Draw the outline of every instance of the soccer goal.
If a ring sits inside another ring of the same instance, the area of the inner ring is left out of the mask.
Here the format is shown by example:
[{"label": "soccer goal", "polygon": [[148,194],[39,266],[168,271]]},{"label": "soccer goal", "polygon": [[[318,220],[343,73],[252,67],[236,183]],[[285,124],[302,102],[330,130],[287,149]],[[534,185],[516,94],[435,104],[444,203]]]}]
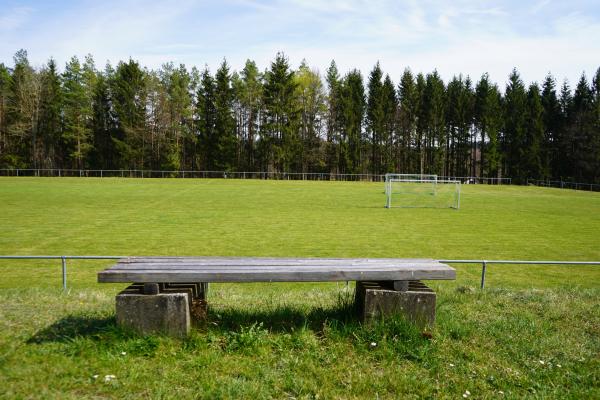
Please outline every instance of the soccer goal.
[{"label": "soccer goal", "polygon": [[460,205],[460,181],[454,180],[439,180],[436,175],[414,175],[388,174],[386,177],[386,185],[385,189],[386,197],[386,208],[394,208],[398,207],[413,208],[451,208],[458,209]]},{"label": "soccer goal", "polygon": [[438,177],[432,174],[400,174],[387,173],[385,176],[385,190],[386,196],[388,193],[388,189],[392,186],[388,185],[391,180],[404,180],[411,181],[409,180],[421,181],[436,182]]}]

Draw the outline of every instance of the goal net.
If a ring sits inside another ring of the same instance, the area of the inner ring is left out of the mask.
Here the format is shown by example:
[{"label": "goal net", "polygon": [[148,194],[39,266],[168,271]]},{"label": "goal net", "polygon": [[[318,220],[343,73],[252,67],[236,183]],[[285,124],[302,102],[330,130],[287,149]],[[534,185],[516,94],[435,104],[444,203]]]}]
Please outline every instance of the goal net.
[{"label": "goal net", "polygon": [[387,184],[392,180],[404,180],[409,181],[413,180],[418,181],[437,181],[437,175],[429,174],[400,174],[387,173],[385,176],[385,192],[387,196],[390,185]]},{"label": "goal net", "polygon": [[454,180],[441,180],[436,178],[429,178],[420,179],[390,178],[386,182],[386,208],[394,208],[398,207],[413,208],[451,208],[458,209],[460,205],[460,181]]}]

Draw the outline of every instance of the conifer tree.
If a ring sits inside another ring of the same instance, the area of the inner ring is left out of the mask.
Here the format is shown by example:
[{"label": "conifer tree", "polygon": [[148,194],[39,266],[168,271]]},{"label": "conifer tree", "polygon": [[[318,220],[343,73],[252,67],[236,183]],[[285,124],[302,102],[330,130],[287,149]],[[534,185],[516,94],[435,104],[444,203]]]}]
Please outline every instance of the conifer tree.
[{"label": "conifer tree", "polygon": [[370,165],[370,170],[372,174],[378,174],[382,173],[382,141],[384,137],[385,131],[383,95],[382,72],[379,62],[377,62],[370,74],[368,85],[368,95],[366,115],[366,126],[370,139],[371,150]]},{"label": "conifer tree", "polygon": [[573,179],[579,182],[586,182],[593,181],[598,172],[594,170],[596,165],[595,160],[595,137],[594,127],[597,123],[594,119],[594,112],[593,93],[592,89],[589,85],[585,74],[582,74],[574,93],[573,98],[573,118],[569,133],[573,144],[572,163],[574,167],[573,174]]},{"label": "conifer tree", "polygon": [[242,170],[254,170],[256,161],[256,141],[259,136],[259,128],[260,116],[262,109],[262,77],[254,61],[247,60],[244,68],[241,73],[241,82],[238,94],[242,110],[242,145],[243,153]]},{"label": "conifer tree", "polygon": [[499,171],[500,161],[499,134],[502,127],[502,109],[501,96],[497,86],[489,81],[488,73],[482,75],[481,80],[476,84],[475,94],[474,117],[476,131],[480,137],[481,164],[482,176],[498,177]]},{"label": "conifer tree", "polygon": [[418,108],[418,96],[415,79],[410,69],[405,69],[400,80],[398,87],[399,115],[398,119],[397,140],[399,143],[398,150],[396,154],[396,171],[418,171],[418,163],[413,153],[416,140],[415,134]]},{"label": "conifer tree", "polygon": [[363,122],[366,110],[366,105],[365,90],[362,76],[360,72],[355,69],[350,72],[344,77],[342,85],[342,113],[343,127],[341,137],[339,163],[341,173],[362,173],[366,172],[366,166],[363,160],[363,156],[368,150],[366,146],[367,138],[363,136]]},{"label": "conifer tree", "polygon": [[92,144],[91,133],[89,122],[92,112],[91,107],[84,83],[83,71],[80,63],[77,57],[72,57],[67,64],[63,74],[64,106],[64,123],[63,138],[66,151],[65,155],[71,168],[76,168],[83,169]]},{"label": "conifer tree", "polygon": [[527,176],[527,164],[526,155],[527,147],[525,142],[526,138],[526,122],[527,96],[524,85],[516,69],[515,68],[509,76],[509,81],[505,89],[504,114],[505,124],[503,142],[503,150],[506,155],[505,162],[503,170],[506,171],[506,175],[512,177],[516,183],[525,183]]},{"label": "conifer tree", "polygon": [[573,176],[574,167],[572,162],[573,158],[573,142],[571,125],[573,122],[573,99],[571,90],[566,80],[562,84],[559,101],[561,112],[560,116],[561,126],[560,135],[557,136],[557,145],[558,153],[555,170],[555,176],[562,180]]},{"label": "conifer tree", "polygon": [[104,169],[116,168],[116,164],[115,160],[116,154],[115,144],[112,138],[115,122],[111,107],[111,99],[109,87],[109,82],[112,78],[113,70],[108,63],[104,72],[97,72],[96,83],[93,91],[92,112],[92,126],[93,144],[90,156],[90,163],[93,168]]},{"label": "conifer tree", "polygon": [[526,128],[525,145],[525,169],[527,176],[535,179],[546,178],[546,171],[544,170],[542,154],[542,145],[544,138],[543,106],[538,85],[534,83],[530,85],[527,94]]},{"label": "conifer tree", "polygon": [[563,127],[561,116],[561,109],[556,90],[556,85],[554,77],[549,73],[545,79],[543,85],[541,99],[543,107],[544,134],[541,151],[542,171],[543,178],[556,177],[557,161],[559,157],[560,148],[558,146]]},{"label": "conifer tree", "polygon": [[235,131],[235,120],[232,113],[233,107],[233,90],[231,86],[231,79],[228,63],[224,60],[216,73],[215,80],[215,125],[216,145],[217,151],[215,155],[215,167],[219,170],[230,171],[234,169],[235,165],[236,140]]},{"label": "conifer tree", "polygon": [[444,108],[445,102],[445,86],[438,73],[436,71],[426,75],[426,83],[422,101],[423,101],[423,107],[426,148],[426,161],[427,169],[425,173],[443,174],[443,165],[447,149],[444,148],[446,142],[445,137],[445,112]]},{"label": "conifer tree", "polygon": [[62,167],[62,134],[63,122],[62,118],[63,110],[63,96],[61,84],[61,79],[58,73],[56,64],[54,60],[50,59],[46,68],[42,71],[41,78],[41,88],[40,115],[38,125],[42,136],[43,152],[44,156],[40,164],[42,168],[53,168]]},{"label": "conifer tree", "polygon": [[261,134],[261,153],[264,170],[272,170],[289,172],[293,161],[294,151],[298,146],[299,141],[298,134],[295,128],[297,121],[297,112],[295,98],[295,88],[294,73],[290,68],[288,60],[283,53],[278,53],[270,68],[265,74],[265,81],[263,95],[263,103],[265,107],[265,121]]},{"label": "conifer tree", "polygon": [[397,113],[398,109],[398,101],[393,83],[389,75],[386,74],[383,82],[382,91],[383,125],[383,134],[381,139],[382,153],[382,163],[380,171],[383,173],[394,172],[396,163],[394,157],[398,152],[396,148],[398,144],[396,138]]},{"label": "conifer tree", "polygon": [[112,105],[117,123],[113,140],[115,144],[117,155],[116,165],[121,168],[143,169],[146,161],[144,157],[146,144],[151,141],[147,139],[146,120],[146,104],[147,100],[146,81],[146,73],[135,60],[130,59],[127,63],[123,62],[119,63],[111,80]]},{"label": "conifer tree", "polygon": [[327,91],[327,113],[326,117],[327,121],[326,132],[326,170],[332,173],[339,172],[339,158],[340,150],[342,121],[341,114],[341,105],[342,101],[341,94],[341,81],[337,66],[333,59],[326,73]]},{"label": "conifer tree", "polygon": [[216,112],[215,105],[215,82],[207,66],[202,73],[197,95],[197,120],[200,143],[202,151],[202,167],[210,171],[215,169],[216,160],[218,148],[217,137],[215,129]]},{"label": "conifer tree", "polygon": [[428,106],[425,100],[426,96],[426,80],[423,74],[419,73],[416,78],[416,95],[417,113],[416,136],[416,152],[418,155],[418,170],[420,174],[424,174],[426,171],[426,153],[427,149],[426,140],[426,132],[428,128]]},{"label": "conifer tree", "polygon": [[591,113],[592,125],[590,135],[590,169],[591,173],[588,179],[589,182],[600,183],[600,66],[594,76],[592,82],[592,109]]}]

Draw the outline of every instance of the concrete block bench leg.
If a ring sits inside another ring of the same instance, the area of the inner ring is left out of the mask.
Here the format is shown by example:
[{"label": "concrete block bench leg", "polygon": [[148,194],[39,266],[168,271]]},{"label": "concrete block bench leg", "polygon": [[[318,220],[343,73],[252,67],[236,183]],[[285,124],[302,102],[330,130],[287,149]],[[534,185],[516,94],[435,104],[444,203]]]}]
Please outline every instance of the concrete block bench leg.
[{"label": "concrete block bench leg", "polygon": [[385,281],[383,282],[356,282],[356,305],[359,313],[359,317],[365,324],[393,315],[401,315],[421,328],[428,329],[433,328],[435,321],[435,315],[436,293],[420,281]]},{"label": "concrete block bench leg", "polygon": [[184,337],[188,335],[192,323],[204,320],[207,312],[206,297],[208,283],[180,283],[176,284],[162,283],[146,283],[144,284],[133,284],[116,296],[116,312],[117,324],[134,330],[141,334],[164,334],[177,337]]}]

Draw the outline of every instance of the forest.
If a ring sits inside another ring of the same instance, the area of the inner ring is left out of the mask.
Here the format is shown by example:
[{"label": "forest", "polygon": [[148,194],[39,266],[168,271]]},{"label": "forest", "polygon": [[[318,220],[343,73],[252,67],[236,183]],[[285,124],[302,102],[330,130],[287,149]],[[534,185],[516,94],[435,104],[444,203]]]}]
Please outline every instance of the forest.
[{"label": "forest", "polygon": [[25,50],[18,50],[11,64],[0,63],[0,169],[28,168],[121,169],[354,173],[381,174],[391,172],[435,174],[449,176],[512,177],[514,183],[523,183],[528,179],[557,179],[600,184],[600,67],[589,80],[583,73],[574,88],[548,74],[541,83],[525,83],[514,68],[502,88],[484,73],[476,82],[461,74],[444,83],[437,71],[416,74],[409,69],[386,74],[377,61],[367,77],[355,69],[342,74],[333,60],[323,76],[304,61],[296,70],[283,53],[278,53],[264,72],[249,59],[240,72],[233,70],[225,59],[216,71],[166,63],[158,70],[148,69],[132,59],[99,68],[90,54],[81,60],[73,56],[62,69],[52,58],[40,68],[32,67]]}]

